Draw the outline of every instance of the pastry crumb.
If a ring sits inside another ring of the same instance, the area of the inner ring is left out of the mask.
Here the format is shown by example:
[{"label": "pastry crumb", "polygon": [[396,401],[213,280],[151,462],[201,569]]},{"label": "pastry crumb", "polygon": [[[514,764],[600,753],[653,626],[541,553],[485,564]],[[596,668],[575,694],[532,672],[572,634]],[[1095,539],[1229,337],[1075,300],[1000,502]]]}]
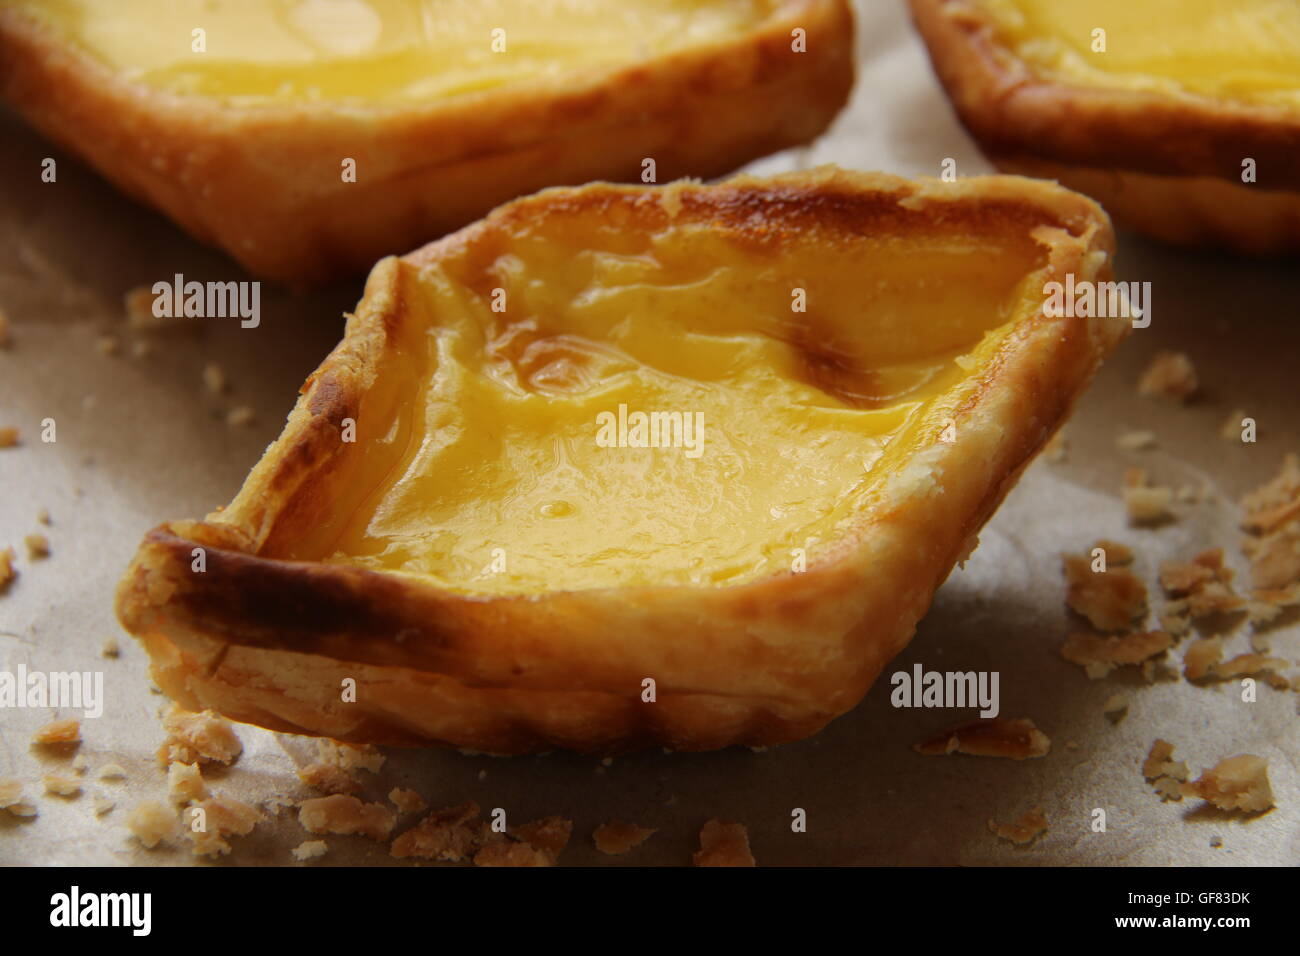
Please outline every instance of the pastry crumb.
[{"label": "pastry crumb", "polygon": [[112,811],[116,805],[116,801],[97,793],[92,796],[92,811],[96,817],[103,816]]},{"label": "pastry crumb", "polygon": [[203,366],[202,376],[205,387],[210,394],[221,395],[227,388],[227,379],[223,368],[216,361],[209,361]]},{"label": "pastry crumb", "polygon": [[1201,552],[1189,561],[1166,561],[1161,564],[1159,575],[1161,586],[1171,599],[1165,602],[1160,613],[1162,624],[1175,635],[1187,634],[1192,623],[1215,615],[1233,613],[1245,608],[1247,601],[1233,590],[1232,583],[1234,572],[1224,565],[1222,548],[1212,548]]},{"label": "pastry crumb", "polygon": [[747,829],[743,824],[715,819],[709,819],[700,831],[700,848],[693,856],[693,864],[698,867],[752,867],[757,865],[750,848]]},{"label": "pastry crumb", "polygon": [[127,776],[126,770],[119,765],[114,763],[109,763],[100,768],[97,777],[100,781],[125,779]]},{"label": "pastry crumb", "polygon": [[557,860],[570,840],[572,829],[572,821],[556,815],[552,815],[515,827],[512,834],[535,849],[548,855],[553,862]]},{"label": "pastry crumb", "polygon": [[1157,441],[1155,434],[1150,431],[1137,430],[1121,433],[1118,437],[1115,444],[1122,450],[1131,451],[1146,450],[1156,447]]},{"label": "pastry crumb", "polygon": [[159,321],[153,314],[153,306],[154,296],[151,289],[145,286],[137,286],[127,291],[124,296],[124,308],[129,324],[132,328],[143,328]]},{"label": "pastry crumb", "polygon": [[1246,411],[1236,408],[1224,421],[1219,430],[1220,437],[1226,440],[1240,440],[1242,436],[1244,418],[1248,417]]},{"label": "pastry crumb", "polygon": [[165,316],[154,315],[155,294],[150,286],[137,286],[128,291],[124,297],[124,310],[126,314],[128,327],[133,331],[149,332],[182,328],[188,326],[192,327],[193,323],[185,315]]},{"label": "pastry crumb", "polygon": [[1132,564],[1135,556],[1132,548],[1122,543],[1108,539],[1098,539],[1090,550],[1101,548],[1105,554],[1107,566],[1124,566]]},{"label": "pastry crumb", "polygon": [[79,794],[82,788],[81,781],[77,778],[54,773],[47,773],[42,776],[42,783],[46,793],[61,796],[71,796]]},{"label": "pastry crumb", "polygon": [[36,745],[45,746],[55,746],[75,744],[81,742],[80,723],[77,719],[62,719],[45,724],[32,735],[31,742]]},{"label": "pastry crumb", "polygon": [[342,743],[326,738],[322,738],[317,741],[317,758],[320,763],[336,766],[346,771],[362,769],[372,773],[378,773],[386,761],[385,755],[372,745],[358,745]]},{"label": "pastry crumb", "polygon": [[24,536],[24,543],[30,560],[39,560],[48,557],[51,552],[49,540],[43,533],[33,533]]},{"label": "pastry crumb", "polygon": [[1244,653],[1227,660],[1215,664],[1209,676],[1219,680],[1231,680],[1243,677],[1264,677],[1267,682],[1284,690],[1290,684],[1283,678],[1279,684],[1275,679],[1281,677],[1280,673],[1291,665],[1287,660],[1258,653]]},{"label": "pastry crumb", "polygon": [[263,799],[262,804],[263,809],[269,814],[273,816],[277,816],[285,809],[297,807],[297,801],[284,795],[277,794],[273,794]]},{"label": "pastry crumb", "polygon": [[[192,854],[201,857],[213,857],[230,854],[232,848],[227,838],[231,836],[245,836],[266,818],[258,809],[233,797],[215,795],[209,798],[193,802],[188,813],[189,835],[193,843]],[[198,818],[195,810],[202,811],[203,829],[195,829]]]},{"label": "pastry crumb", "polygon": [[1157,396],[1185,402],[1191,399],[1198,392],[1199,384],[1194,367],[1190,359],[1184,352],[1160,351],[1153,359],[1138,381],[1138,394],[1145,396]]},{"label": "pastry crumb", "polygon": [[1083,667],[1090,678],[1099,679],[1104,677],[1117,667],[1142,663],[1163,653],[1174,645],[1173,638],[1162,630],[1138,633],[1106,636],[1086,633],[1072,633],[1061,647],[1061,654],[1064,659]]},{"label": "pastry crumb", "polygon": [[299,822],[308,833],[359,834],[378,840],[387,839],[395,823],[395,813],[379,803],[364,803],[356,797],[338,794],[304,801],[299,805]]},{"label": "pastry crumb", "polygon": [[20,436],[20,432],[18,428],[13,426],[0,426],[0,448],[8,448],[15,447],[19,444]]},{"label": "pastry crumb", "polygon": [[916,752],[929,756],[945,755],[957,753],[975,756],[999,757],[1019,760],[1042,757],[1050,751],[1051,741],[1029,718],[1008,719],[999,717],[990,719],[979,719],[946,731],[915,745]]},{"label": "pastry crumb", "polygon": [[328,844],[322,840],[304,841],[291,851],[293,858],[301,862],[322,857],[328,852]]},{"label": "pastry crumb", "polygon": [[1048,830],[1048,821],[1041,806],[1037,806],[1021,815],[1017,820],[1007,824],[998,824],[992,819],[988,820],[988,829],[1001,839],[1020,845],[1026,845]]},{"label": "pastry crumb", "polygon": [[554,864],[547,854],[525,843],[505,841],[487,845],[477,850],[473,857],[474,865],[482,867],[547,867]]},{"label": "pastry crumb", "polygon": [[229,721],[209,709],[200,713],[191,713],[173,703],[163,718],[163,728],[167,736],[157,753],[160,765],[167,766],[174,762],[189,763],[216,763],[230,764],[239,756],[243,748]]},{"label": "pastry crumb", "polygon": [[1240,502],[1247,515],[1241,526],[1246,533],[1240,547],[1250,563],[1251,585],[1256,592],[1285,592],[1300,584],[1300,462],[1295,454],[1287,454],[1278,475],[1262,486],[1244,496]]},{"label": "pastry crumb", "polygon": [[1286,608],[1300,606],[1300,583],[1289,588],[1257,590],[1253,592],[1246,606],[1248,619],[1253,627],[1258,628],[1274,623],[1281,615]]},{"label": "pastry crumb", "polygon": [[4,593],[16,577],[18,572],[13,568],[14,553],[11,547],[0,549],[0,593]]},{"label": "pastry crumb", "polygon": [[328,794],[348,794],[358,792],[361,788],[361,783],[341,768],[333,764],[313,763],[299,769],[297,773],[300,780],[309,787]]},{"label": "pastry crumb", "polygon": [[472,800],[458,805],[431,812],[414,826],[397,837],[390,846],[390,855],[396,859],[414,858],[458,862],[468,858],[482,840],[478,823],[480,808]]},{"label": "pastry crumb", "polygon": [[103,641],[101,648],[101,656],[108,658],[116,658],[120,656],[120,645],[116,637],[110,636]]},{"label": "pastry crumb", "polygon": [[1126,631],[1147,614],[1147,589],[1141,580],[1128,568],[1121,563],[1104,571],[1093,572],[1091,558],[1086,555],[1065,554],[1063,558],[1063,570],[1067,586],[1066,602],[1069,607],[1086,618],[1096,629],[1103,631]]},{"label": "pastry crumb", "polygon": [[1193,682],[1207,679],[1213,675],[1223,653],[1223,642],[1221,637],[1201,638],[1190,645],[1184,656],[1184,675],[1186,679]]},{"label": "pastry crumb", "polygon": [[117,338],[111,335],[102,335],[97,339],[96,346],[97,351],[102,355],[107,356],[114,356],[118,354],[120,350],[120,344]]},{"label": "pastry crumb", "polygon": [[184,763],[176,760],[168,766],[168,780],[169,794],[173,801],[181,804],[207,797],[207,789],[197,763]]},{"label": "pastry crumb", "polygon": [[1122,491],[1122,495],[1129,523],[1138,526],[1159,524],[1172,517],[1170,508],[1173,498],[1173,490],[1166,486],[1152,486],[1144,469],[1132,468],[1126,471]]},{"label": "pastry crumb", "polygon": [[398,788],[394,787],[388,794],[389,800],[403,813],[420,812],[427,809],[427,804],[415,790]]},{"label": "pastry crumb", "polygon": [[617,820],[612,820],[600,825],[593,833],[593,840],[598,851],[607,855],[621,855],[638,846],[654,834],[656,830]]},{"label": "pastry crumb", "polygon": [[37,815],[36,806],[24,799],[24,785],[22,781],[13,777],[0,778],[0,810],[4,810],[13,816],[23,818],[31,818]]},{"label": "pastry crumb", "polygon": [[1142,766],[1143,778],[1153,784],[1153,788],[1163,801],[1179,801],[1182,797],[1182,784],[1189,777],[1189,771],[1185,763],[1172,761],[1174,746],[1166,740],[1156,738]]},{"label": "pastry crumb", "polygon": [[1275,530],[1282,525],[1300,515],[1300,457],[1293,453],[1285,455],[1278,475],[1260,487],[1244,495],[1240,503],[1246,514],[1243,529],[1253,533],[1264,533]]},{"label": "pastry crumb", "polygon": [[157,800],[146,800],[139,804],[129,813],[126,821],[127,827],[146,849],[152,849],[173,833],[177,822],[176,812],[172,808]]},{"label": "pastry crumb", "polygon": [[1052,747],[1052,740],[1026,716],[1013,719],[996,717],[962,724],[913,746],[915,752],[931,757],[940,757],[952,753],[965,753],[972,757],[1005,757],[1011,760],[1029,760],[1033,757],[1044,757]]},{"label": "pastry crumb", "polygon": [[1121,715],[1127,711],[1129,704],[1127,698],[1122,694],[1117,693],[1110,696],[1103,705],[1103,713],[1109,716],[1114,715]]},{"label": "pastry crumb", "polygon": [[1203,772],[1197,780],[1186,784],[1183,788],[1186,795],[1199,797],[1224,810],[1254,813],[1269,809],[1275,804],[1267,774],[1267,760],[1256,755],[1242,754],[1221,760],[1215,767]]},{"label": "pastry crumb", "polygon": [[255,414],[252,408],[245,405],[232,407],[227,413],[226,418],[227,424],[232,427],[243,427],[251,424],[254,420]]}]

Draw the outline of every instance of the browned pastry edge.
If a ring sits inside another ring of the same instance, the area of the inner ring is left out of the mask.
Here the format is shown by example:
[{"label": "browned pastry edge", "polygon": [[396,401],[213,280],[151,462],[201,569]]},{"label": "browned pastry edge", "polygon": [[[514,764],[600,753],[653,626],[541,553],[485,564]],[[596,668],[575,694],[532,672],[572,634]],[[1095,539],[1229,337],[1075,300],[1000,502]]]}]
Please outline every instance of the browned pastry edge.
[{"label": "browned pastry edge", "polygon": [[1098,169],[1066,164],[1037,157],[995,157],[991,160],[1004,172],[1053,180],[1098,200],[1117,223],[1167,242],[1189,245],[1218,245],[1244,255],[1259,256],[1294,255],[1300,252],[1300,192],[1274,191],[1208,176],[1167,176],[1116,169]]},{"label": "browned pastry edge", "polygon": [[[828,234],[940,234],[1034,237],[1042,281],[1109,278],[1113,235],[1095,203],[1051,184],[1011,177],[916,183],[890,176],[824,169],[764,179],[740,178],[715,186],[681,184],[658,189],[605,185],[550,190],[500,209],[480,223],[404,257],[378,263],[343,341],[308,380],[286,427],[229,507],[200,522],[167,523],[148,535],[119,587],[118,616],[148,647],[159,686],[189,708],[211,707],[237,720],[356,742],[440,743],[501,754],[563,748],[610,753],[652,744],[681,749],[774,744],[804,737],[855,705],[887,662],[908,642],[931,597],[1033,455],[1055,431],[1105,355],[1130,327],[1127,319],[1025,317],[991,360],[935,403],[923,423],[937,438],[881,482],[840,539],[811,557],[806,573],[779,572],[730,587],[642,587],[516,595],[475,595],[448,591],[423,578],[341,565],[272,559],[336,502],[360,445],[339,442],[339,422],[355,416],[404,359],[396,343],[420,265],[516,231],[555,211],[620,218],[623,228],[659,229],[673,220],[704,223],[735,241],[778,247],[789,230],[821,229]],[[952,445],[937,440],[949,416],[962,437]],[[340,702],[340,681],[357,680],[357,702]],[[657,681],[658,702],[640,701],[645,677]],[[190,572],[193,548],[205,548],[206,571]]]},{"label": "browned pastry edge", "polygon": [[[157,207],[199,240],[218,245],[256,276],[312,281],[366,269],[382,256],[418,245],[479,218],[500,203],[550,185],[603,179],[640,181],[643,158],[656,159],[658,181],[722,175],[762,155],[811,140],[827,126],[846,101],[853,81],[853,20],[847,0],[782,0],[770,17],[748,34],[620,69],[576,74],[430,104],[403,104],[365,109],[330,103],[272,104],[237,109],[209,98],[176,96],[129,81],[77,48],[70,47],[18,9],[0,9],[0,95],[42,133],[81,156],[127,194]],[[346,156],[357,160],[357,183],[342,183],[339,166]],[[791,30],[806,31],[807,53],[792,52]]]}]

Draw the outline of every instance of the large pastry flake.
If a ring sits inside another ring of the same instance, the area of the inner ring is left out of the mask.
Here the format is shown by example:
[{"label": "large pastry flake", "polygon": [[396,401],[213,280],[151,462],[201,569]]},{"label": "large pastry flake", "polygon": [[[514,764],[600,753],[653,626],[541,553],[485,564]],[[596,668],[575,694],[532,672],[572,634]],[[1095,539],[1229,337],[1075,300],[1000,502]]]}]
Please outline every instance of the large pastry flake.
[{"label": "large pastry flake", "polygon": [[846,102],[853,79],[853,19],[845,0],[291,0],[8,0],[0,5],[0,95],[41,132],[85,158],[118,187],[158,208],[198,239],[217,245],[257,276],[288,280],[314,280],[367,269],[382,256],[412,248],[479,218],[500,203],[547,186],[603,179],[662,183],[684,176],[720,176],[768,153],[812,140]]},{"label": "large pastry flake", "polygon": [[606,753],[653,744],[691,750],[780,743],[809,735],[857,704],[886,663],[907,643],[932,596],[1031,457],[1053,433],[1130,320],[1043,314],[1047,284],[1109,277],[1112,231],[1094,203],[1055,185],[1012,177],[922,183],[828,168],[798,175],[645,188],[601,184],[546,191],[504,207],[462,232],[375,267],[342,342],[308,380],[285,428],[229,506],[201,521],[170,522],[149,533],[119,588],[119,618],[146,645],[159,686],[183,705],[282,730],[357,742],[440,743],[501,754],[564,748]]},{"label": "large pastry flake", "polygon": [[1253,254],[1300,253],[1300,4],[1289,0],[909,0],[937,73],[967,128],[1001,170],[1058,180],[1099,200],[1117,221],[1169,242],[1218,245]]}]

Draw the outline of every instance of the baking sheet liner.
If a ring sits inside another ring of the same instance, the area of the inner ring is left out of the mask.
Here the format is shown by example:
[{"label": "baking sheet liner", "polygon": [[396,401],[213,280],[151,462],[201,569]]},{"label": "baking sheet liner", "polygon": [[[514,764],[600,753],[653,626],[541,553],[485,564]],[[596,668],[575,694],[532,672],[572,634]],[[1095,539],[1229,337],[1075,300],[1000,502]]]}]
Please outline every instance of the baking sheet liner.
[{"label": "baking sheet liner", "polygon": [[[1135,333],[1104,369],[1068,427],[1068,460],[1035,462],[984,531],[973,559],[944,584],[915,638],[860,707],[812,739],[765,752],[645,753],[609,761],[558,753],[518,758],[470,757],[451,752],[391,750],[379,775],[360,774],[371,800],[397,786],[415,788],[434,808],[468,800],[506,809],[512,823],[557,813],[575,821],[563,864],[685,864],[711,816],[744,822],[759,865],[920,864],[1284,864],[1300,863],[1300,781],[1296,694],[1261,686],[1257,703],[1241,703],[1235,685],[1197,687],[1177,679],[1148,685],[1128,674],[1093,682],[1057,653],[1068,628],[1058,554],[1109,537],[1131,544],[1154,599],[1157,563],[1222,544],[1240,576],[1236,498],[1275,474],[1286,451],[1300,449],[1296,375],[1300,281],[1293,264],[1268,264],[1170,248],[1121,234],[1118,278],[1153,282],[1152,325]],[[68,770],[68,761],[29,749],[29,734],[59,713],[21,709],[0,711],[0,774],[24,777],[40,815],[27,823],[0,812],[0,864],[193,865],[188,841],[143,851],[123,826],[128,808],[144,798],[165,798],[165,781],[152,755],[163,738],[143,652],[115,623],[112,591],[144,531],[165,519],[200,516],[230,499],[292,407],[300,383],[337,341],[362,279],[301,293],[264,283],[261,326],[243,330],[236,320],[205,320],[195,332],[128,335],[121,297],[128,289],[179,273],[202,280],[240,278],[232,264],[110,188],[94,174],[4,114],[0,176],[0,305],[12,319],[14,345],[0,352],[0,423],[20,426],[25,443],[0,453],[0,547],[40,529],[51,539],[49,559],[19,562],[20,577],[0,601],[0,669],[103,670],[105,715],[83,722],[86,786],[80,798],[41,794],[40,773]],[[900,3],[872,2],[859,5],[860,75],[852,103],[822,141],[751,165],[760,174],[825,162],[910,175],[935,175],[949,156],[963,175],[991,171],[953,116]],[[891,708],[887,675],[920,663],[930,670],[997,670],[1003,716],[1030,716],[1054,741],[1047,758],[1024,761],[916,755],[911,744],[975,713]],[[1157,736],[1171,740],[1195,773],[1234,753],[1266,756],[1278,806],[1249,820],[1189,800],[1163,804],[1141,777],[1140,762]],[[232,768],[204,770],[211,789],[257,803],[273,794],[309,796],[292,772],[311,753],[310,741],[239,726],[246,752]],[[1153,530],[1128,529],[1118,493],[1124,468],[1137,464],[1161,484],[1205,486],[1209,500],[1176,506],[1177,520]],[[1134,382],[1155,352],[1168,347],[1188,352],[1200,373],[1204,395],[1187,407],[1137,397]],[[289,810],[240,839],[221,864],[293,864],[289,849],[309,837]],[[597,854],[589,835],[598,824],[617,817],[659,830],[645,845],[618,859]],[[1042,804],[1051,829],[1028,848],[1013,847],[988,833],[987,820],[1007,821]],[[331,837],[323,866],[389,863],[387,847],[360,837]],[[1224,441],[1219,426],[1238,407],[1258,421],[1256,444]],[[1300,653],[1295,617],[1271,633],[1272,652],[1295,662]],[[1131,428],[1155,432],[1158,449],[1121,452],[1115,438]],[[219,362],[232,386],[222,397],[205,391],[201,369]],[[1128,696],[1128,713],[1112,724],[1101,707],[1117,691]],[[94,771],[108,761],[128,769],[125,782],[98,782]],[[250,426],[230,428],[224,417],[236,405],[255,411]],[[58,158],[57,186],[38,182],[43,157]],[[1249,650],[1244,624],[1229,637],[1228,655]],[[92,791],[117,802],[103,818],[91,812]],[[100,647],[112,635],[122,643],[120,659],[101,658]],[[56,419],[57,442],[40,443],[40,422]],[[1097,807],[1107,810],[1106,833],[1089,828]],[[791,832],[796,807],[807,813],[807,831]],[[151,356],[131,356],[137,337],[152,343]],[[117,355],[103,354],[105,335],[121,344]],[[36,524],[42,506],[53,516],[49,529]]]}]

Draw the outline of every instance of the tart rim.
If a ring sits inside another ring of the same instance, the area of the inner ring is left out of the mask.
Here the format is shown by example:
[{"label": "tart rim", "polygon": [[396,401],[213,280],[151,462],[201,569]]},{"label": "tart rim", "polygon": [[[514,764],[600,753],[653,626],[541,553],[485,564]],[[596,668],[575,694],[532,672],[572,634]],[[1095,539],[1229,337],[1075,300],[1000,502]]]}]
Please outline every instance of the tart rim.
[{"label": "tart rim", "polygon": [[[129,196],[148,202],[202,242],[215,244],[259,278],[318,281],[345,270],[364,270],[385,254],[460,227],[502,202],[549,183],[620,175],[625,164],[619,150],[608,160],[610,142],[650,148],[664,175],[721,175],[770,152],[807,142],[824,129],[846,101],[854,77],[853,16],[847,0],[783,0],[752,30],[614,68],[558,75],[551,84],[515,84],[449,100],[388,104],[381,109],[330,101],[238,106],[211,97],[178,95],[127,78],[18,8],[0,6],[0,94],[40,133],[77,154]],[[696,145],[667,135],[675,128],[687,128],[708,113],[710,136]],[[774,104],[767,117],[741,116],[737,97]],[[338,162],[350,156],[358,162],[358,181],[341,184]],[[811,53],[790,51],[790,28],[804,27]],[[410,200],[406,212],[385,201],[392,191]]]},{"label": "tart rim", "polygon": [[1256,160],[1261,190],[1300,190],[1300,111],[1277,104],[1254,104],[1196,93],[1117,89],[1100,85],[1064,82],[1041,74],[995,38],[997,17],[976,0],[908,0],[913,20],[924,41],[934,69],[963,122],[994,160],[1026,154],[1075,165],[1179,176],[1211,176],[1240,183],[1241,163],[1247,156]]}]

